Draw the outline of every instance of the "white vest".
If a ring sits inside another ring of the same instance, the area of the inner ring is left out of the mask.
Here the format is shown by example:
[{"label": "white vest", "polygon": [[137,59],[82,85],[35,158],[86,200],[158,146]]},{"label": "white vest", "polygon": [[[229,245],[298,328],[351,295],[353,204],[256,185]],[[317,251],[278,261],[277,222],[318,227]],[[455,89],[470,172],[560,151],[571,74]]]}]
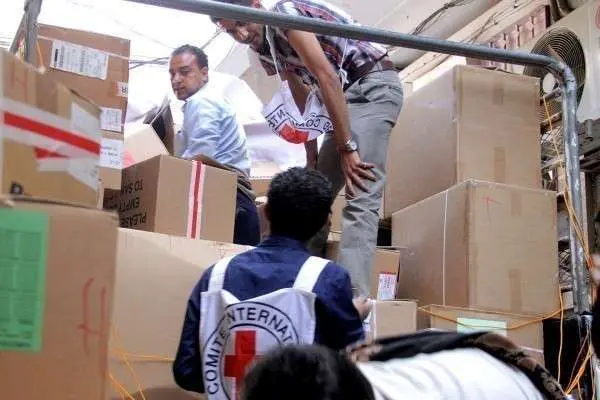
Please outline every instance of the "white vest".
[{"label": "white vest", "polygon": [[236,400],[245,372],[252,361],[272,348],[283,345],[294,344],[313,344],[316,323],[315,312],[315,295],[312,290],[322,271],[330,261],[316,257],[311,257],[302,265],[292,288],[286,288],[261,296],[241,301],[223,288],[224,277],[228,266],[233,257],[228,257],[218,262],[213,268],[209,283],[208,291],[202,293],[201,302],[200,337],[203,375],[205,390],[209,400]]}]

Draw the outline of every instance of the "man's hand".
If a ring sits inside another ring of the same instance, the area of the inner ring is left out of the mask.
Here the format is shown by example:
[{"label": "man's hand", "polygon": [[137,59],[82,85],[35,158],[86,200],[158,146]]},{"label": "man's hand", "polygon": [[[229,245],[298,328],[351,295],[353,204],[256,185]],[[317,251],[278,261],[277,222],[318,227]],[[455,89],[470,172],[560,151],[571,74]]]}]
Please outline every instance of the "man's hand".
[{"label": "man's hand", "polygon": [[371,181],[376,181],[376,177],[370,170],[374,168],[374,164],[362,162],[357,151],[351,152],[342,152],[340,154],[342,170],[343,170],[345,177],[346,191],[346,195],[350,197],[355,197],[356,193],[355,186],[360,189],[366,192],[370,191],[364,183],[362,179],[367,179]]}]

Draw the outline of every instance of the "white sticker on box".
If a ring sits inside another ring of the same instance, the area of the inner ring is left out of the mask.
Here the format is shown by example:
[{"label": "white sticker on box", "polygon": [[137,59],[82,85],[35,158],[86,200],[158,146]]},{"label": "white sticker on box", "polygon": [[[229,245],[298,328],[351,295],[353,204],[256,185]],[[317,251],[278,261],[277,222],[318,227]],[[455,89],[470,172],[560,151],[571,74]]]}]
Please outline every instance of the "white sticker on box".
[{"label": "white sticker on box", "polygon": [[38,170],[44,172],[61,172],[66,171],[74,178],[80,182],[97,191],[99,182],[99,173],[97,160],[87,158],[81,159],[73,158],[50,157],[46,158],[37,159]]},{"label": "white sticker on box", "polygon": [[118,109],[101,107],[101,119],[100,125],[102,130],[112,131],[120,133],[122,132],[122,110]]},{"label": "white sticker on box", "polygon": [[123,97],[127,98],[128,96],[128,83],[126,82],[117,82],[117,96],[119,97]]},{"label": "white sticker on box", "polygon": [[100,141],[101,134],[100,133],[100,120],[73,101],[71,104],[71,127],[74,132],[81,134]]},{"label": "white sticker on box", "polygon": [[100,162],[99,165],[105,168],[122,169],[123,165],[123,153],[124,149],[122,140],[112,139],[103,138],[101,144]]},{"label": "white sticker on box", "polygon": [[378,278],[377,299],[381,301],[393,300],[395,298],[396,284],[396,274],[384,273],[380,273]]},{"label": "white sticker on box", "polygon": [[505,321],[491,320],[480,319],[460,317],[457,320],[457,332],[464,333],[469,333],[481,331],[491,331],[498,334],[503,336],[507,336],[507,325]]},{"label": "white sticker on box", "polygon": [[53,43],[50,63],[50,67],[55,69],[90,77],[105,80],[107,76],[109,58],[109,54],[95,49],[63,41],[54,40]]}]

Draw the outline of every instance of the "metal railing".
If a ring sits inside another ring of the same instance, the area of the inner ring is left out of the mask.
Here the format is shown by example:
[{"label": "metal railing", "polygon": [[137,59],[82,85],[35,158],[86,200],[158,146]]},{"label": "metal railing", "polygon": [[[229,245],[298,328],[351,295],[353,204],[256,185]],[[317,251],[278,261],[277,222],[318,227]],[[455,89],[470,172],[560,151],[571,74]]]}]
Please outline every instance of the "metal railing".
[{"label": "metal railing", "polygon": [[[493,61],[545,68],[557,78],[562,96],[562,111],[564,144],[568,185],[570,190],[573,207],[578,221],[583,221],[582,190],[580,179],[579,150],[579,141],[576,127],[577,89],[576,79],[570,68],[562,62],[546,56],[493,48],[472,44],[468,44],[406,34],[359,25],[346,25],[329,22],[323,20],[270,12],[265,10],[228,4],[207,0],[125,0],[127,1],[209,15],[219,18],[258,23],[287,29],[291,29],[373,42],[389,45]],[[570,243],[573,284],[574,310],[579,314],[589,312],[591,307],[587,281],[587,270],[584,260],[584,250],[572,223],[570,229]]]}]

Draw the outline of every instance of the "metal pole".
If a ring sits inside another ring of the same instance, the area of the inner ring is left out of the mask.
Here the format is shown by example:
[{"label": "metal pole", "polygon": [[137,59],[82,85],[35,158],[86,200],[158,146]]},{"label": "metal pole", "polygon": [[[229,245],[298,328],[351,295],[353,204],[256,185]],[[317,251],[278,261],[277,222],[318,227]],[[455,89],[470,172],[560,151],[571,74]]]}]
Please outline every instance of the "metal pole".
[{"label": "metal pole", "polygon": [[[400,33],[357,25],[344,25],[316,19],[270,12],[259,9],[234,5],[207,0],[127,0],[127,1],[210,15],[219,18],[258,23],[277,27],[374,42],[395,46],[507,63],[543,67],[547,69],[558,79],[562,94],[562,107],[565,153],[568,182],[576,215],[579,221],[583,221],[579,158],[579,143],[576,128],[576,80],[571,70],[566,64],[546,56],[486,47],[479,45],[468,44]],[[575,312],[581,313],[589,311],[590,307],[582,244],[577,238],[572,226],[570,232],[570,242],[572,258],[573,287]]]},{"label": "metal pole", "polygon": [[32,57],[35,53],[38,29],[37,21],[40,13],[42,0],[27,0],[25,6],[25,45],[24,60],[29,63],[31,63]]}]

